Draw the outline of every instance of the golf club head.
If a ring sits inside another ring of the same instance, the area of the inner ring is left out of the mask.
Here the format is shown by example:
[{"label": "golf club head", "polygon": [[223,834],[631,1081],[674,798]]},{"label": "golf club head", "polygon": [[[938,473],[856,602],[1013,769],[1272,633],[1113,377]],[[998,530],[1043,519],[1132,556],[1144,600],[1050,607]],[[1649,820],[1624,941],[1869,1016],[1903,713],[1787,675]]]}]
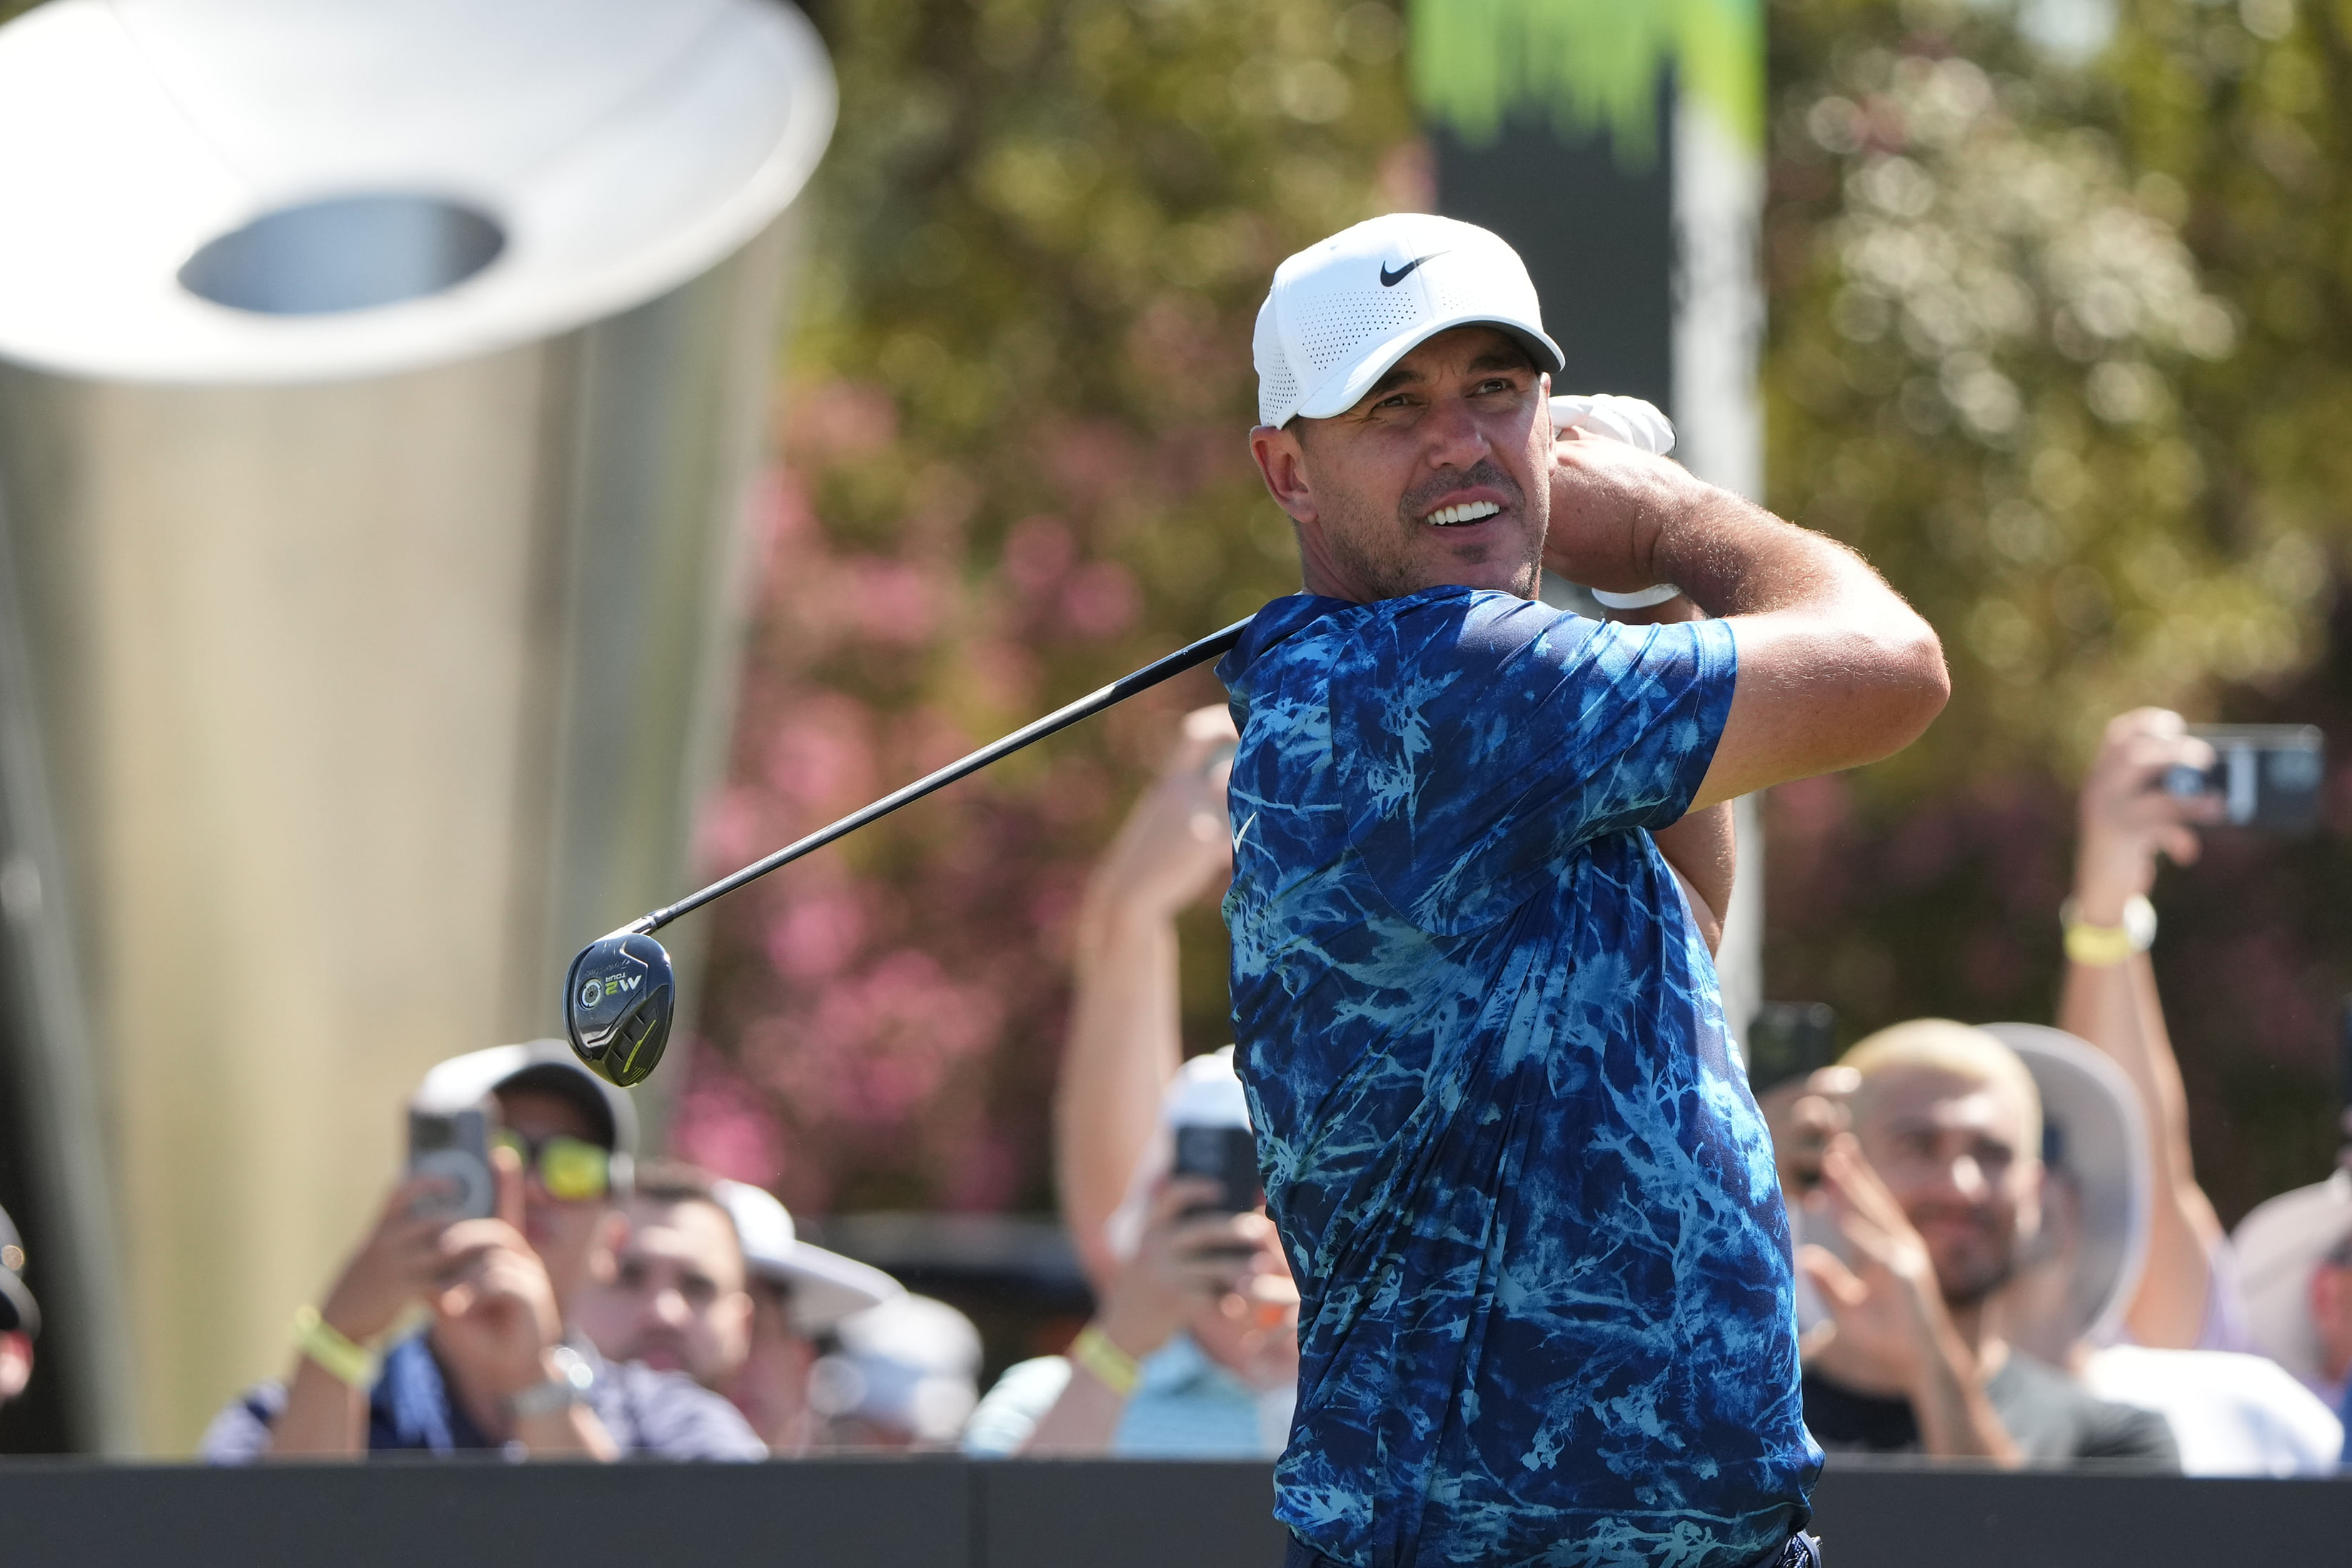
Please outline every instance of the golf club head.
[{"label": "golf club head", "polygon": [[676,996],[671,960],[652,936],[624,931],[604,937],[582,951],[572,962],[566,981],[565,1013],[568,1038],[576,1054],[590,1069],[614,1085],[625,1088],[643,1081],[659,1063],[672,1027]]}]

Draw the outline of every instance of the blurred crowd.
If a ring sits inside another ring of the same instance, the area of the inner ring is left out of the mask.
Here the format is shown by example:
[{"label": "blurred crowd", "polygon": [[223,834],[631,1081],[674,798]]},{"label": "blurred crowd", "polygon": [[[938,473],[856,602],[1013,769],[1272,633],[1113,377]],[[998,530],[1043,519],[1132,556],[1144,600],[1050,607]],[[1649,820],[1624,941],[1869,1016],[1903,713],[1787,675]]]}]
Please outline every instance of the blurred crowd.
[{"label": "blurred crowd", "polygon": [[[982,1337],[964,1315],[866,1265],[807,1243],[771,1194],[670,1161],[638,1162],[635,1108],[553,1039],[478,1051],[436,1066],[411,1099],[412,1125],[482,1129],[475,1166],[418,1156],[314,1304],[295,1315],[287,1376],[244,1392],[212,1422],[202,1452],[215,1464],[401,1451],[734,1460],[837,1451],[959,1449],[974,1456],[1272,1457],[1286,1444],[1297,1373],[1299,1296],[1257,1187],[1248,1104],[1228,1049],[1185,1059],[1178,1018],[1178,915],[1221,888],[1231,868],[1224,781],[1235,738],[1222,709],[1186,717],[1164,769],[1097,864],[1086,898],[1054,1127],[1058,1200],[1096,1309],[1063,1353],[1015,1363],[982,1390]],[[2193,1168],[2189,1107],[2147,956],[2158,923],[2148,900],[2159,858],[2192,860],[2221,803],[2158,787],[2168,771],[2214,761],[2175,714],[2147,709],[2115,719],[2082,790],[2074,893],[2051,930],[2068,957],[2054,1025],[1918,1019],[1877,1031],[1834,1060],[1754,1088],[1772,1134],[1798,1267],[1806,1421],[1824,1448],[2016,1465],[2125,1465],[2211,1476],[2333,1474],[2343,1462],[2352,1354],[2352,1168],[2263,1204],[2226,1233]],[[0,1404],[26,1387],[41,1325],[19,1235],[0,1213]]]}]

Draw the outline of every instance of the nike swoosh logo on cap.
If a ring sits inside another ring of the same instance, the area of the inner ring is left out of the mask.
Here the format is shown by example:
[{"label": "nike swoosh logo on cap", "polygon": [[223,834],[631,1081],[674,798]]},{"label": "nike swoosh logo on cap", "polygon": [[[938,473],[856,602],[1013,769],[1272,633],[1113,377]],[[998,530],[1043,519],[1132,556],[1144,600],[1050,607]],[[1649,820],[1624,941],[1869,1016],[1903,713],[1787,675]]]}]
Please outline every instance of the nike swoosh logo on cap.
[{"label": "nike swoosh logo on cap", "polygon": [[1382,287],[1393,287],[1412,272],[1424,262],[1446,252],[1433,252],[1413,258],[1400,268],[1391,271],[1384,262],[1381,267],[1380,276]]}]

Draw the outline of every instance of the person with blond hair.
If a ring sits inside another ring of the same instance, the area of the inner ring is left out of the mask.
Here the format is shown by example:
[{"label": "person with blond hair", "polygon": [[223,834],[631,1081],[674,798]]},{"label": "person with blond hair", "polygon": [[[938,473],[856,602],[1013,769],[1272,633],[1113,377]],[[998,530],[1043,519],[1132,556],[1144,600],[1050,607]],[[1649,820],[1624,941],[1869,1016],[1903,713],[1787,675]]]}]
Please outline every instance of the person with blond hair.
[{"label": "person with blond hair", "polygon": [[1987,1031],[1946,1019],[1917,1019],[1877,1032],[1850,1050],[1823,1088],[1843,1091],[1851,1127],[1825,1139],[1802,1207],[1797,1263],[1824,1314],[1805,1338],[1804,1410],[1807,1426],[1823,1447],[1989,1460],[2003,1466],[2098,1461],[2177,1470],[2178,1447],[2161,1415],[2095,1398],[2063,1373],[2008,1343],[1997,1331],[1994,1300],[2018,1273],[2022,1245],[2038,1228],[2042,1191],[2042,1108],[2032,1075],[2013,1051]]}]

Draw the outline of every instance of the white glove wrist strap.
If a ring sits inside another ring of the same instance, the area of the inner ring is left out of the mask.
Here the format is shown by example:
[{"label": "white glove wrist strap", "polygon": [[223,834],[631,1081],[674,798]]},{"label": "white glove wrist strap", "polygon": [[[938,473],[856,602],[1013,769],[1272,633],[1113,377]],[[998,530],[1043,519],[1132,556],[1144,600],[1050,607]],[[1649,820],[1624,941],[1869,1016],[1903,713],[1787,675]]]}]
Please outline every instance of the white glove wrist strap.
[{"label": "white glove wrist strap", "polygon": [[1596,589],[1588,590],[1598,603],[1608,608],[1622,610],[1647,608],[1669,602],[1682,595],[1682,590],[1673,584],[1661,584],[1630,593],[1615,593]]}]

